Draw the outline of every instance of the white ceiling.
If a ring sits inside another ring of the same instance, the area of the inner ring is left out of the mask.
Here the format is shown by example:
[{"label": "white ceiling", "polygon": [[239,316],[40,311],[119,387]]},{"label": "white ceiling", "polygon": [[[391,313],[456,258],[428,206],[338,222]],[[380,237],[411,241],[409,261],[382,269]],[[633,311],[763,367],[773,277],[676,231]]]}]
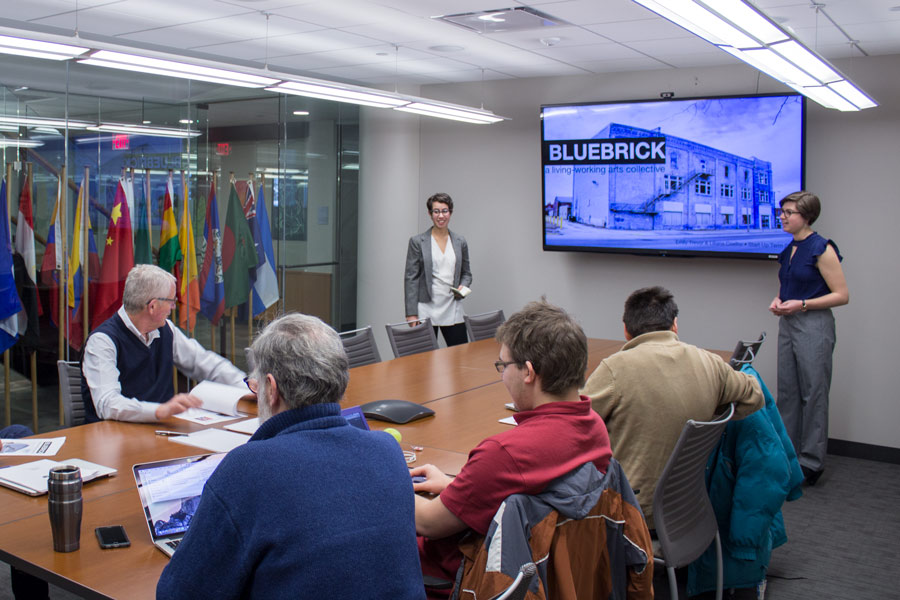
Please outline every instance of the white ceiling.
[{"label": "white ceiling", "polygon": [[[268,64],[274,69],[367,85],[420,85],[455,82],[735,64],[736,59],[628,0],[369,0],[0,0],[5,9],[3,24],[21,29],[42,29],[112,38],[123,45],[151,45],[220,58],[224,62]],[[810,0],[756,0],[755,5],[829,60],[864,55],[850,45],[838,26],[868,55],[900,54],[900,0],[822,0],[828,18],[812,8]],[[479,34],[430,18],[437,15],[528,5],[570,25],[508,33]],[[444,45],[461,47],[450,52],[435,48]],[[554,45],[547,45],[547,38],[559,38]]]}]

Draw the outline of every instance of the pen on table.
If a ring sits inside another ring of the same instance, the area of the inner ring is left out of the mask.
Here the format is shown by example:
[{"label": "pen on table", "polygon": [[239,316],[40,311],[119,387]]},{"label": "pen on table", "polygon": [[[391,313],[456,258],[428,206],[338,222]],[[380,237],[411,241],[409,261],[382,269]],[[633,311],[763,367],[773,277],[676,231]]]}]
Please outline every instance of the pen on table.
[{"label": "pen on table", "polygon": [[186,432],[182,432],[163,430],[156,430],[155,433],[156,435],[165,436],[186,436],[191,435]]}]

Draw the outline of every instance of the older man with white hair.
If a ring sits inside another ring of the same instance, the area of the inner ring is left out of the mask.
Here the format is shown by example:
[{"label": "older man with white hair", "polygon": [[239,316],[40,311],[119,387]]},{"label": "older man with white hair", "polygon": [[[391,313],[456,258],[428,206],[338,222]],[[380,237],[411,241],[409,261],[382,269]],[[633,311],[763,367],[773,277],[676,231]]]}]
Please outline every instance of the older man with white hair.
[{"label": "older man with white hair", "polygon": [[348,360],[337,332],[315,317],[290,313],[272,322],[251,346],[255,366],[247,385],[257,391],[260,426],[249,442],[229,452],[206,483],[189,529],[157,584],[157,597],[169,600],[205,598],[321,598],[355,600],[361,598],[424,599],[424,591],[415,534],[413,486],[400,446],[388,433],[358,429],[341,416],[339,403],[349,382]]},{"label": "older man with white hair", "polygon": [[82,365],[82,391],[87,423],[107,419],[138,422],[159,421],[201,404],[200,399],[188,394],[175,392],[172,374],[173,365],[190,379],[215,381],[240,386],[246,374],[221,356],[202,347],[196,340],[190,339],[168,319],[176,303],[176,279],[158,266],[142,264],[132,268],[127,277],[123,294],[123,306],[110,318],[92,332],[86,343]]}]

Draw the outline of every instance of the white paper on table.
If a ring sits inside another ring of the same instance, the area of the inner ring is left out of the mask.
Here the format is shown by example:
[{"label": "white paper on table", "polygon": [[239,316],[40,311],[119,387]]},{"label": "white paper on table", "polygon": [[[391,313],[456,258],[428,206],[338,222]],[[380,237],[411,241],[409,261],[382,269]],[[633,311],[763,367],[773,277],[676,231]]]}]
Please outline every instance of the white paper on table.
[{"label": "white paper on table", "polygon": [[238,416],[237,405],[240,398],[249,393],[249,390],[244,386],[237,386],[208,381],[202,381],[191,390],[190,394],[199,398],[203,403],[201,408],[222,414]]},{"label": "white paper on table", "polygon": [[48,493],[48,482],[50,469],[57,466],[70,465],[77,466],[81,471],[82,481],[86,482],[116,473],[115,469],[76,458],[58,462],[47,459],[42,459],[6,468],[0,469],[0,485],[34,496]]},{"label": "white paper on table", "polygon": [[227,421],[231,421],[246,415],[226,415],[199,408],[189,408],[181,413],[174,415],[174,417],[191,422],[203,425],[209,425]]},{"label": "white paper on table", "polygon": [[225,426],[225,429],[232,431],[251,435],[255,433],[259,426],[259,417],[252,418]]},{"label": "white paper on table", "polygon": [[34,438],[12,439],[2,439],[2,448],[0,448],[0,455],[5,457],[12,456],[52,456],[56,455],[66,441],[66,437],[57,437],[55,438]]},{"label": "white paper on table", "polygon": [[511,417],[506,417],[498,420],[498,422],[511,425],[516,426],[517,424],[514,417],[510,416]]},{"label": "white paper on table", "polygon": [[249,438],[245,435],[218,429],[211,428],[183,436],[175,436],[169,437],[169,441],[203,448],[215,452],[227,452],[247,442]]}]

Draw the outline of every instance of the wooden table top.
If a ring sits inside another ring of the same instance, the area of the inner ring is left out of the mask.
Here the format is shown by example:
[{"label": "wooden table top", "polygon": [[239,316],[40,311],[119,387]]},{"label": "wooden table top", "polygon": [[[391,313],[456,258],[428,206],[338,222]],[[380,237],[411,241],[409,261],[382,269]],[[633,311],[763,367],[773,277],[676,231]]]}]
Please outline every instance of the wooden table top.
[{"label": "wooden table top", "polygon": [[[72,553],[53,553],[46,496],[32,497],[0,487],[0,559],[86,598],[154,599],[157,579],[169,560],[152,545],[131,471],[133,464],[203,453],[202,449],[173,442],[154,433],[157,428],[190,432],[206,428],[175,418],[162,423],[142,424],[106,421],[44,434],[37,437],[68,437],[65,444],[55,459],[80,458],[118,469],[117,476],[85,483],[81,549]],[[468,452],[486,437],[510,428],[497,420],[514,414],[503,406],[511,400],[492,363],[498,359],[499,347],[493,339],[400,358],[352,369],[349,386],[341,404],[344,408],[379,399],[399,398],[429,405],[436,415],[404,426],[369,420],[372,429],[394,427],[401,432],[404,451],[420,445],[414,465],[433,463],[447,473],[458,473],[466,461]],[[96,526],[124,524],[132,543],[130,548],[100,550],[92,532]],[[588,375],[606,357],[620,349],[622,341],[589,339]],[[34,456],[19,458],[0,458],[0,467],[34,460]],[[241,403],[240,410],[255,415],[254,403]],[[726,359],[731,353],[717,352]]]}]

